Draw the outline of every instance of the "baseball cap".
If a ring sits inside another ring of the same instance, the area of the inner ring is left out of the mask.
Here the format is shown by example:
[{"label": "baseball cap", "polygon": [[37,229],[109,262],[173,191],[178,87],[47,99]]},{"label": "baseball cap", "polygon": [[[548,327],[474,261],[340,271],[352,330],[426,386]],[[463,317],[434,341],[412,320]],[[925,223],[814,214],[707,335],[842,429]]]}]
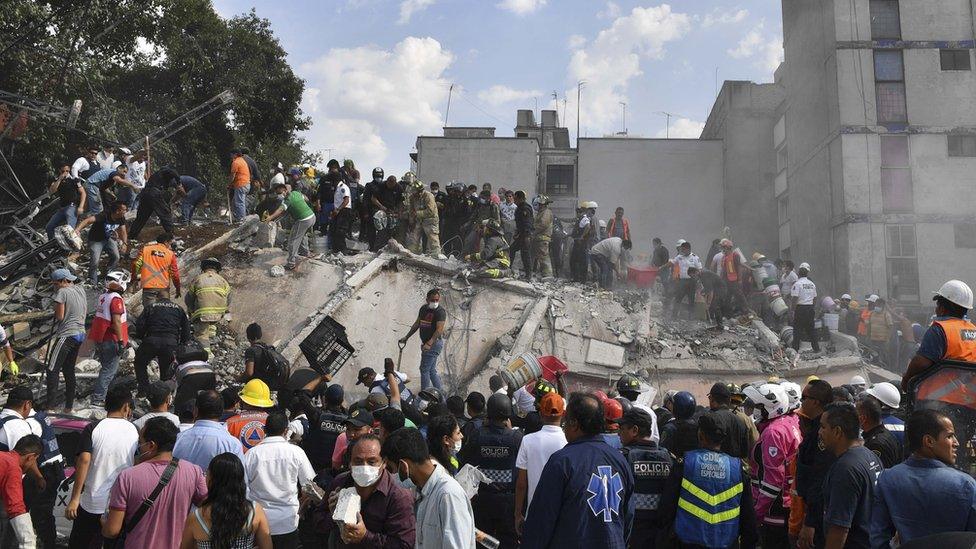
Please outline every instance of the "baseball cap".
[{"label": "baseball cap", "polygon": [[346,425],[351,425],[355,427],[372,426],[374,422],[373,414],[368,410],[360,408],[352,412],[345,422]]},{"label": "baseball cap", "polygon": [[565,412],[565,402],[562,397],[562,396],[557,393],[547,393],[542,398],[539,405],[539,413],[544,416],[553,417],[562,416]]},{"label": "baseball cap", "polygon": [[389,407],[389,399],[384,393],[371,393],[367,398],[366,407],[371,410],[376,411]]},{"label": "baseball cap", "polygon": [[844,294],[842,294],[840,298],[842,300],[852,300],[852,296],[850,294],[846,293]]},{"label": "baseball cap", "polygon": [[52,272],[51,277],[52,281],[57,281],[66,280],[72,282],[78,279],[77,277],[71,273],[68,269],[64,268],[59,268]]},{"label": "baseball cap", "polygon": [[487,402],[487,417],[490,419],[506,419],[511,417],[512,409],[512,403],[510,398],[506,395],[497,393],[491,395]]},{"label": "baseball cap", "polygon": [[866,301],[872,303],[876,302],[880,299],[878,295],[874,294],[872,294],[866,298]]},{"label": "baseball cap", "polygon": [[731,393],[727,385],[721,382],[716,382],[711,388],[708,395],[718,400],[726,400],[731,397]]},{"label": "baseball cap", "polygon": [[343,401],[344,395],[344,390],[341,384],[331,384],[325,391],[324,398],[327,403],[335,404],[339,404]]},{"label": "baseball cap", "polygon": [[653,420],[648,412],[640,408],[633,407],[629,410],[620,418],[615,422],[619,425],[630,425],[637,426],[640,431],[650,431],[652,428]]},{"label": "baseball cap", "polygon": [[369,375],[369,381],[372,382],[375,378],[376,372],[373,368],[369,367],[364,367],[359,370],[357,376],[357,380],[356,385],[366,385],[363,381],[364,376]]}]

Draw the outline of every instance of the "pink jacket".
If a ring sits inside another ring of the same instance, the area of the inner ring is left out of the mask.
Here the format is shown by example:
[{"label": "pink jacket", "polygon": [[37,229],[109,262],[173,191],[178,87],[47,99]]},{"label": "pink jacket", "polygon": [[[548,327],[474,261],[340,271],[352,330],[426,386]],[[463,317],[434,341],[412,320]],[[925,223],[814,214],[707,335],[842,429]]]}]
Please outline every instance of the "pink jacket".
[{"label": "pink jacket", "polygon": [[802,437],[799,429],[798,418],[795,414],[789,414],[759,424],[760,438],[750,456],[751,469],[753,474],[752,489],[757,521],[761,524],[766,524],[782,526],[786,525],[793,479],[789,474],[788,464],[795,459]]}]

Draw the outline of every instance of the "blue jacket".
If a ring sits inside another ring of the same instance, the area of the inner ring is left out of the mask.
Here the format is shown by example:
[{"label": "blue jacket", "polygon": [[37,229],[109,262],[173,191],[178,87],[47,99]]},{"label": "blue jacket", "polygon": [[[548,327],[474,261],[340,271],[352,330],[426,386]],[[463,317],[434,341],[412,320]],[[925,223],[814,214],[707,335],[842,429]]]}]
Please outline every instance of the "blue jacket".
[{"label": "blue jacket", "polygon": [[531,549],[581,547],[597,547],[611,549],[624,549],[633,519],[633,502],[634,478],[630,467],[622,453],[606,444],[600,435],[573,441],[550,457],[543,471],[529,508],[523,530],[521,549]]}]

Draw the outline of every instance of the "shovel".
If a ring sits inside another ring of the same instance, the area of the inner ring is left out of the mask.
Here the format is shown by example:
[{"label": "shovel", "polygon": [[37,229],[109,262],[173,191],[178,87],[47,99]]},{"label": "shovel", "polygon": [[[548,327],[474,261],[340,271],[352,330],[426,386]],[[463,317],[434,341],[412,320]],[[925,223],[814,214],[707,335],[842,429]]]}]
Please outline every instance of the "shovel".
[{"label": "shovel", "polygon": [[396,364],[396,369],[399,371],[402,358],[402,354],[407,343],[398,341],[399,352],[398,357]]}]

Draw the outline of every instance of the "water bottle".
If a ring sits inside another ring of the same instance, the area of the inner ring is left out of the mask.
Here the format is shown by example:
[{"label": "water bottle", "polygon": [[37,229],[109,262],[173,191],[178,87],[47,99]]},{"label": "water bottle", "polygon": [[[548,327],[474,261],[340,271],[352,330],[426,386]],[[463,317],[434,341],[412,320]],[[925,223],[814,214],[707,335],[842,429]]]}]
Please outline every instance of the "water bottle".
[{"label": "water bottle", "polygon": [[497,539],[479,530],[476,530],[476,541],[482,546],[488,549],[498,549],[500,545],[500,541]]}]

